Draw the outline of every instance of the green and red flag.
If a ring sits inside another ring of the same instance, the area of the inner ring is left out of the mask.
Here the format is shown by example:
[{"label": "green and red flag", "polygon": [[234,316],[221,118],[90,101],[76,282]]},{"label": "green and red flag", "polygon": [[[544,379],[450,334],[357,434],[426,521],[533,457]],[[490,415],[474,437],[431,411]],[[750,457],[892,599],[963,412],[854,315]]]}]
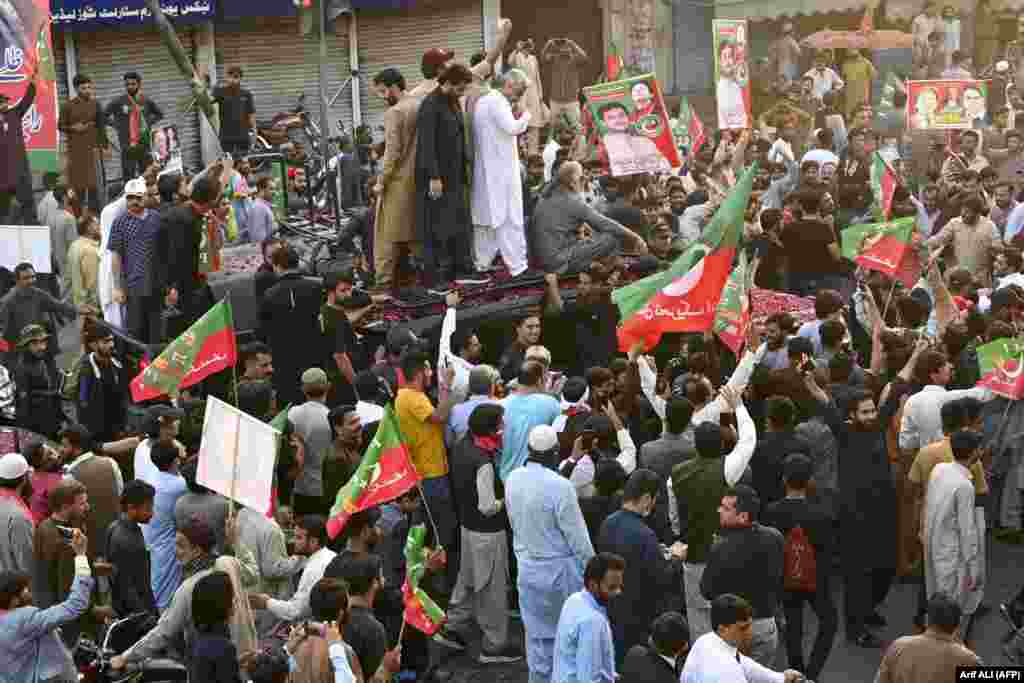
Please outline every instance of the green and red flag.
[{"label": "green and red flag", "polygon": [[865,269],[878,271],[901,281],[908,287],[913,287],[921,275],[920,260],[914,243],[916,218],[906,217],[891,221],[851,226],[842,232],[842,255],[852,260]]},{"label": "green and red flag", "polygon": [[614,291],[611,297],[618,307],[622,323],[618,330],[619,349],[626,351],[641,342],[647,351],[657,344],[662,334],[668,332],[701,332],[711,329],[723,290],[730,274],[743,231],[745,210],[748,204],[757,167],[756,163],[749,167],[706,226],[699,241],[690,246],[666,271],[649,276]]},{"label": "green and red flag", "polygon": [[688,154],[692,159],[706,141],[706,135],[703,123],[687,97],[682,96],[679,106],[679,137],[685,137],[687,142]]},{"label": "green and red flag", "polygon": [[[287,432],[288,418],[288,414],[292,404],[288,404],[285,408],[278,413],[269,423],[278,433],[277,453],[275,457],[275,462],[279,459],[282,446],[283,446],[284,436]],[[274,519],[276,514],[276,505],[278,497],[277,477],[276,465],[275,464],[274,480],[271,490],[271,499],[267,514],[267,518]]]},{"label": "green and red flag", "polygon": [[891,215],[894,191],[900,185],[899,177],[888,163],[882,157],[877,151],[873,154],[870,178],[872,191],[874,197],[872,211],[877,220],[888,220]]},{"label": "green and red flag", "polygon": [[327,524],[328,533],[331,539],[338,536],[351,516],[357,512],[393,500],[418,484],[421,478],[412,464],[407,446],[403,439],[392,406],[388,404],[374,437],[355,472],[346,484],[339,490]]},{"label": "green and red flag", "polygon": [[618,79],[624,67],[624,62],[617,46],[613,41],[610,46],[606,61],[606,80],[610,82]]},{"label": "green and red flag", "polygon": [[738,355],[743,345],[747,329],[751,320],[751,312],[749,294],[751,271],[745,253],[741,252],[739,262],[730,275],[716,310],[713,329],[717,336],[733,353]]},{"label": "green and red flag", "polygon": [[176,396],[179,391],[195,384],[213,374],[234,366],[237,360],[237,348],[230,302],[225,299],[215,305],[182,334],[168,345],[162,353],[131,381],[130,386],[133,401],[138,402],[154,399],[165,395]]},{"label": "green and red flag", "polygon": [[982,377],[976,385],[990,389],[993,393],[1014,400],[1021,399],[1024,395],[1024,340],[1017,338],[1001,338],[977,348]]},{"label": "green and red flag", "polygon": [[402,587],[404,607],[403,617],[406,622],[429,636],[437,632],[447,619],[445,613],[419,586],[426,569],[427,554],[425,550],[426,528],[422,523],[409,529],[405,548],[406,566],[406,577]]}]

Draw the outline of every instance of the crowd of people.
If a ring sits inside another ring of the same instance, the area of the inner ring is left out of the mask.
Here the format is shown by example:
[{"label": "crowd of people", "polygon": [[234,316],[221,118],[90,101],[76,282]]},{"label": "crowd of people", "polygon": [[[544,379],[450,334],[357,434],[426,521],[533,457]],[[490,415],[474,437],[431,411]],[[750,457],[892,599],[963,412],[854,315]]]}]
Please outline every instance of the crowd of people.
[{"label": "crowd of people", "polygon": [[[894,582],[919,583],[914,633],[885,650],[878,681],[934,681],[981,661],[969,647],[972,619],[985,614],[990,527],[1022,525],[1003,499],[1020,499],[1021,458],[987,448],[1012,406],[980,386],[979,344],[1016,335],[1024,310],[1020,187],[1009,173],[1022,162],[1021,134],[996,110],[992,127],[959,132],[921,158],[910,158],[913,134],[873,111],[868,86],[877,73],[864,54],[817,53],[802,80],[798,66],[807,56],[789,26],[772,46],[751,129],[709,131],[707,142],[681,141],[686,164],[677,172],[601,177],[604,160],[580,122],[578,68],[588,57],[572,40],[517,43],[505,71],[494,73],[513,27],[503,19],[495,47],[461,64],[449,49],[432,49],[422,57],[422,83],[411,91],[399,69],[384,69],[371,80],[387,108],[381,174],[371,181],[363,238],[368,257],[318,280],[304,274],[295,245],[274,235],[273,180],[253,172],[244,158],[256,110],[236,68],[217,92],[224,149],[233,153],[193,176],[165,172],[137,151],[140,127],[161,117],[135,73],[125,74],[126,96],[101,108],[84,74],[61,120],[72,147],[68,178],[51,178],[36,213],[51,230],[53,278],[18,264],[0,311],[7,356],[0,368],[0,424],[34,433],[0,461],[0,652],[11,680],[77,681],[71,651],[114,620],[136,615],[112,668],[139,666],[161,654],[180,658],[194,681],[379,681],[426,679],[436,662],[425,635],[405,623],[402,589],[410,528],[428,523],[427,592],[448,611],[434,642],[460,652],[482,631],[476,658],[484,664],[526,660],[531,683],[763,680],[820,680],[841,625],[852,648],[878,648]],[[813,298],[814,318],[800,324],[786,311],[750,326],[736,355],[710,332],[667,336],[656,349],[617,349],[615,287],[668,268],[697,241],[749,166],[757,165],[740,248],[754,259],[755,286]],[[255,339],[240,346],[236,373],[222,372],[166,401],[132,402],[128,386],[137,371],[134,342],[145,344],[150,360],[215,303],[207,280],[223,244],[259,241],[264,259],[253,279],[260,317]],[[272,515],[263,515],[202,487],[197,460],[205,396],[220,396],[267,423],[286,409]],[[899,175],[890,215],[916,217],[913,253],[923,267],[916,283],[859,268],[841,249],[844,231],[879,217],[870,168],[878,151]],[[336,539],[326,532],[338,491],[352,476],[390,406],[422,486],[352,516]],[[544,279],[542,304],[517,316],[506,349],[484,348],[459,289],[504,277]],[[437,344],[396,322],[381,343],[361,322],[410,280],[444,300],[445,314]],[[73,149],[106,145],[104,117],[114,117],[131,177],[103,211]],[[941,29],[936,4],[914,23],[915,69],[941,63],[944,77],[964,78],[972,64]],[[69,367],[59,367],[58,330],[80,316],[81,342]],[[545,326],[556,316],[572,327],[571,359],[554,362],[566,340],[544,339]],[[539,82],[541,63],[558,75],[548,108]],[[813,648],[804,652],[805,606],[818,621]],[[303,203],[306,173],[296,168],[287,191]],[[1020,624],[1024,595],[1004,608]],[[517,611],[526,632],[522,644],[509,622]]]}]

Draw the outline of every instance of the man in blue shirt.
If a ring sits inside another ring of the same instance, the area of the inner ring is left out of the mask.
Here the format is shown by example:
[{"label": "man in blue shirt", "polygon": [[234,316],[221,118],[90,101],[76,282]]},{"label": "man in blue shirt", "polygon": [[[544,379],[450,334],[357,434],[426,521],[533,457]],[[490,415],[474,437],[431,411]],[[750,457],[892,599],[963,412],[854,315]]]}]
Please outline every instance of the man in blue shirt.
[{"label": "man in blue shirt", "polygon": [[531,430],[528,441],[529,461],[509,474],[505,484],[505,504],[513,534],[513,546],[519,568],[517,585],[526,637],[529,683],[547,683],[551,682],[552,660],[557,626],[562,605],[572,594],[584,587],[584,568],[594,553],[574,487],[569,480],[553,470],[559,447],[558,436],[551,426],[541,425]]},{"label": "man in blue shirt", "polygon": [[563,607],[556,632],[552,683],[614,683],[617,678],[615,666],[615,653],[607,610],[609,602],[622,591],[626,563],[620,556],[609,553],[600,553],[589,560],[584,575],[585,589],[571,595]]},{"label": "man in blue shirt", "polygon": [[505,408],[505,425],[502,454],[498,463],[498,475],[506,481],[512,471],[526,462],[528,454],[527,440],[532,429],[541,425],[551,425],[561,413],[560,402],[554,397],[544,392],[545,367],[537,361],[525,361],[518,374],[518,389],[502,402]]},{"label": "man in blue shirt", "polygon": [[478,365],[469,372],[468,379],[468,400],[454,406],[449,416],[445,434],[445,443],[447,448],[453,449],[468,431],[468,423],[470,416],[478,405],[494,403],[498,402],[494,397],[500,375],[496,369],[488,365]]}]

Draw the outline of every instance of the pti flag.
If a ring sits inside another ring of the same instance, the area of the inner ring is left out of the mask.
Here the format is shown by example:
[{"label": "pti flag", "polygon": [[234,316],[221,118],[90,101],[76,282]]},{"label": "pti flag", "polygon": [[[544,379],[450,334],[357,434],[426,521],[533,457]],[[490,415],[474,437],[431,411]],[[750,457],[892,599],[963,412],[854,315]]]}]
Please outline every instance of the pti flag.
[{"label": "pti flag", "polygon": [[223,300],[213,307],[175,340],[168,345],[160,355],[132,380],[130,387],[133,400],[139,402],[167,395],[176,396],[179,391],[195,384],[213,374],[234,366],[237,360],[237,348],[230,302]]},{"label": "pti flag", "polygon": [[920,261],[914,244],[916,219],[912,216],[891,221],[851,226],[842,233],[842,255],[854,261],[864,268],[881,272],[902,282],[908,287],[913,287],[921,275]]},{"label": "pti flag", "polygon": [[411,528],[408,533],[405,549],[406,565],[406,577],[402,587],[404,610],[403,619],[408,623],[427,635],[432,635],[438,631],[447,619],[445,613],[419,586],[426,569],[426,554],[425,549],[426,527],[421,524]]},{"label": "pti flag", "polygon": [[739,262],[730,275],[717,307],[713,327],[715,333],[720,339],[734,354],[738,354],[744,342],[745,335],[751,320],[751,311],[749,293],[751,270],[745,254],[741,251]]},{"label": "pti flag", "polygon": [[672,120],[674,133],[680,145],[686,148],[689,156],[693,158],[706,140],[705,130],[703,124],[696,111],[689,102],[687,97],[682,96],[679,106],[679,118]]},{"label": "pti flag", "polygon": [[874,200],[872,210],[877,220],[888,220],[891,216],[893,197],[896,187],[900,184],[896,173],[877,151],[873,155],[871,174],[871,183]]},{"label": "pti flag", "polygon": [[58,138],[57,123],[57,96],[56,73],[52,55],[52,41],[50,27],[50,8],[48,0],[18,0],[0,3],[0,92],[18,107],[27,93],[32,72],[38,73],[33,101],[24,100],[21,126],[26,150],[32,170],[36,172],[59,172],[57,157]]},{"label": "pti flag", "polygon": [[1024,394],[1024,342],[1017,338],[1001,338],[977,348],[982,379],[976,385],[988,388],[996,394],[1014,400],[1020,399]]},{"label": "pti flag", "polygon": [[374,437],[356,471],[347,483],[339,490],[327,524],[328,533],[332,539],[338,536],[351,516],[357,512],[395,499],[419,483],[420,477],[411,462],[407,446],[403,440],[393,408],[390,404],[385,410]]},{"label": "pti flag", "polygon": [[648,350],[657,344],[662,334],[668,332],[699,332],[711,329],[719,302],[730,273],[743,230],[745,210],[748,204],[757,167],[756,163],[749,167],[706,226],[699,241],[688,248],[667,271],[655,274],[614,291],[612,297],[619,309],[622,323],[618,331],[619,348],[626,352],[639,342]]}]

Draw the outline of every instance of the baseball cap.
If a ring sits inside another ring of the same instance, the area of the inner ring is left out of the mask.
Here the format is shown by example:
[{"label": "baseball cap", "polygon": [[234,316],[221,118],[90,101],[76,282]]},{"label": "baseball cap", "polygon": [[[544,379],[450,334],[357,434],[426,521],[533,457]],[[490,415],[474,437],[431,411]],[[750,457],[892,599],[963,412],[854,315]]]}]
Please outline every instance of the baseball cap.
[{"label": "baseball cap", "polygon": [[301,376],[301,383],[304,385],[316,385],[327,384],[328,380],[326,372],[322,369],[317,367],[310,368],[303,372]]},{"label": "baseball cap", "polygon": [[554,428],[548,425],[539,425],[531,430],[528,439],[528,446],[531,451],[537,453],[546,453],[553,450],[559,446],[558,435]]},{"label": "baseball cap", "polygon": [[127,196],[146,196],[147,188],[145,180],[141,178],[134,178],[126,183],[124,193]]},{"label": "baseball cap", "polygon": [[0,479],[9,480],[15,480],[20,478],[29,472],[29,465],[26,459],[19,453],[8,453],[0,457]]},{"label": "baseball cap", "polygon": [[422,59],[422,66],[429,66],[436,69],[442,66],[448,61],[454,58],[454,51],[449,49],[437,48],[431,48],[424,53]]}]

